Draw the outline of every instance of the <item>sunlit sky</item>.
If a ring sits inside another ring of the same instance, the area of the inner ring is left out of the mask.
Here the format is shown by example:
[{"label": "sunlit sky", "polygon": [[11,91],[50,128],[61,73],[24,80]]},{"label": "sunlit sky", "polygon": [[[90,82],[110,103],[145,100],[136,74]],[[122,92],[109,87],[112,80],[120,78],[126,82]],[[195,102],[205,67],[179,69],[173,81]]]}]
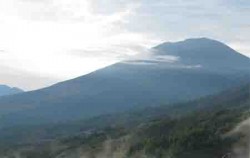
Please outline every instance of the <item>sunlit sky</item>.
[{"label": "sunlit sky", "polygon": [[6,84],[10,86],[20,87],[25,90],[31,90],[48,86],[57,82],[83,75],[97,69],[144,52],[151,47],[166,41],[176,41],[196,37],[206,37],[216,39],[222,41],[243,54],[250,56],[250,1],[246,0],[210,0],[208,1],[200,0],[92,0],[0,0],[0,84]]}]

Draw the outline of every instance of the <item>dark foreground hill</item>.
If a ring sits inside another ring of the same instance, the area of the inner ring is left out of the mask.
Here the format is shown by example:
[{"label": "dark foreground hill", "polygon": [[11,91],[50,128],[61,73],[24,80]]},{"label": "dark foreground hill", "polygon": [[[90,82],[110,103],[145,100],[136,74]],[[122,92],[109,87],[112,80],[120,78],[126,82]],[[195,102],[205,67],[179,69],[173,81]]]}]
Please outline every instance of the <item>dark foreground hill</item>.
[{"label": "dark foreground hill", "polygon": [[21,89],[16,88],[12,88],[8,86],[4,85],[0,85],[0,96],[9,95],[11,95],[23,92]]},{"label": "dark foreground hill", "polygon": [[[240,122],[250,117],[250,85],[248,84],[237,88],[228,90],[220,94],[206,97],[185,103],[178,104],[170,106],[163,106],[149,108],[142,110],[138,110],[112,115],[102,116],[76,123],[72,123],[50,127],[46,130],[36,131],[37,135],[47,133],[48,136],[55,131],[67,132],[71,128],[77,126],[79,130],[69,136],[59,137],[49,140],[44,138],[37,142],[29,144],[21,144],[19,140],[14,147],[7,148],[1,147],[0,156],[5,156],[9,158],[14,155],[18,155],[21,158],[42,158],[46,157],[51,158],[61,158],[65,157],[70,158],[156,158],[165,158],[169,157],[174,158],[221,158],[226,155],[230,155],[233,158],[248,158],[248,144],[246,143],[247,137],[239,131],[233,134],[229,134]],[[22,131],[27,132],[29,128],[19,128],[15,131]],[[27,133],[26,139],[30,140],[32,134]],[[234,152],[233,148],[238,148],[237,152]],[[0,138],[1,142],[4,139]]]},{"label": "dark foreground hill", "polygon": [[152,106],[186,101],[207,95],[216,93],[239,85],[249,81],[249,66],[250,68],[249,58],[242,55],[220,42],[203,38],[201,39],[191,39],[175,43],[165,43],[152,49],[153,54],[147,59],[121,62],[81,77],[60,83],[44,89],[39,90],[2,98],[0,100],[0,126],[9,126],[21,124],[33,124],[59,122],[88,118],[105,114],[124,111],[135,108],[140,108]]}]

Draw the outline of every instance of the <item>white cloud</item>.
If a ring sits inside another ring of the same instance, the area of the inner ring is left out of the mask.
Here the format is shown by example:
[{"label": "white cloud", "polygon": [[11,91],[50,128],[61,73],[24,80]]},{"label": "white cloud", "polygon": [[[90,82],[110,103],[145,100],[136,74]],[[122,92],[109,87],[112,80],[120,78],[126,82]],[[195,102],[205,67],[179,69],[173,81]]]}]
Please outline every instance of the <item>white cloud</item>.
[{"label": "white cloud", "polygon": [[[79,76],[90,72],[104,66],[108,65],[135,54],[143,48],[138,48],[150,45],[151,42],[146,34],[130,32],[123,25],[129,22],[127,17],[135,13],[136,7],[129,5],[114,12],[107,14],[99,14],[92,6],[92,1],[88,0],[0,0],[0,50],[4,50],[8,53],[0,56],[0,66],[8,67],[17,73],[24,72],[42,78],[52,78],[55,82]],[[15,84],[18,82],[13,80],[11,84],[6,77],[0,74],[2,84],[9,84],[21,87],[28,87],[32,90],[46,85],[38,83],[33,85]],[[91,56],[81,52],[86,52],[95,54]],[[74,54],[75,50],[80,50],[77,55]]]}]

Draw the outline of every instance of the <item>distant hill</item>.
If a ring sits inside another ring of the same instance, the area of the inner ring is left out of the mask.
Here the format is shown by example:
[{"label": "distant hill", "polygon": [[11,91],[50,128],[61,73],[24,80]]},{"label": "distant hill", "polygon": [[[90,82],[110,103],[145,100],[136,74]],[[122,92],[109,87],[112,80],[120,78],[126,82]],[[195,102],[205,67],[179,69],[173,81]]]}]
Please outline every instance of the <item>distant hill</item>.
[{"label": "distant hill", "polygon": [[0,96],[9,95],[15,94],[23,92],[24,91],[18,88],[14,88],[16,87],[12,88],[11,87],[4,85],[0,85]]},{"label": "distant hill", "polygon": [[80,77],[67,81],[56,84],[50,87],[30,92],[4,97],[0,99],[0,122],[2,126],[18,124],[30,124],[60,122],[88,118],[100,115],[140,108],[155,106],[161,104],[167,104],[181,102],[220,92],[226,89],[236,87],[249,81],[250,73],[249,69],[250,65],[249,58],[244,56],[220,42],[214,40],[203,38],[198,39],[189,39],[184,41],[173,43],[164,43],[152,49],[153,54],[148,58],[121,62]]}]

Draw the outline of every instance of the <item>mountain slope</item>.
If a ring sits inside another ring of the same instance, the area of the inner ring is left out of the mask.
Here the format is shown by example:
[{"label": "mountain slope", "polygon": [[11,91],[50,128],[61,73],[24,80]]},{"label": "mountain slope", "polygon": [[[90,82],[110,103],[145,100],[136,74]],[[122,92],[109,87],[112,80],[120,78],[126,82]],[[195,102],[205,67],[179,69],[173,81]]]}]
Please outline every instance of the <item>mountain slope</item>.
[{"label": "mountain slope", "polygon": [[15,94],[23,92],[21,89],[16,88],[12,88],[5,85],[0,85],[0,96],[9,95]]},{"label": "mountain slope", "polygon": [[[166,43],[153,49],[154,53],[150,59],[145,60],[129,61],[118,63],[108,67],[78,78],[60,83],[44,89],[39,90],[8,97],[4,97],[0,99],[0,121],[2,126],[23,123],[29,124],[64,121],[85,118],[136,108],[179,102],[196,98],[219,92],[231,87],[235,87],[249,81],[249,73],[248,68],[250,68],[249,58],[241,55],[222,43],[213,40],[201,38],[203,39],[193,39],[175,43]],[[164,60],[170,56],[175,56],[175,61]]]},{"label": "mountain slope", "polygon": [[[28,157],[37,158],[48,157],[55,158],[66,157],[70,158],[91,157],[119,157],[144,158],[151,157],[165,158],[170,156],[174,158],[181,158],[185,157],[196,158],[202,157],[207,158],[219,158],[229,153],[233,156],[232,145],[241,139],[244,139],[242,133],[236,133],[233,135],[224,136],[230,131],[240,122],[250,116],[250,83],[212,96],[209,96],[185,103],[178,104],[174,106],[167,106],[153,107],[149,109],[133,111],[95,118],[77,123],[71,123],[63,125],[51,126],[47,128],[40,127],[30,132],[29,128],[12,129],[17,134],[24,133],[26,136],[26,141],[30,141],[31,136],[43,140],[40,134],[47,134],[47,141],[37,143],[25,144],[19,144],[21,139],[14,139],[19,145],[13,148],[11,147],[7,150],[0,151],[0,155],[10,157],[14,154],[20,153],[21,157]],[[49,139],[52,132],[59,131],[64,133],[75,125],[79,126],[79,130],[67,137],[60,138],[58,133],[54,139]],[[2,149],[7,146],[3,141],[4,139],[13,138],[13,133],[7,131],[2,132],[0,139],[4,146]],[[241,144],[240,149],[248,149],[247,145]],[[244,158],[248,157],[240,156]],[[31,135],[38,134],[34,136]]]}]

